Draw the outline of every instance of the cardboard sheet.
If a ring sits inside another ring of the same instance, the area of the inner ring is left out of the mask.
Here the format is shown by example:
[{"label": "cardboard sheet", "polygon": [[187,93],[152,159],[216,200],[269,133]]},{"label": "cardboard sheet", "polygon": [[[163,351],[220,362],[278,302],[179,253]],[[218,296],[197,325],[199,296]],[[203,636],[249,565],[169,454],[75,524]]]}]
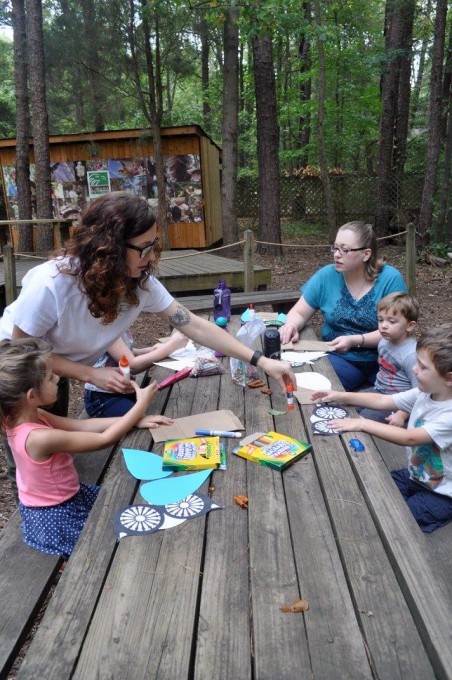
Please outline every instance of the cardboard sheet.
[{"label": "cardboard sheet", "polygon": [[245,429],[242,423],[232,411],[224,409],[176,419],[172,425],[160,425],[159,428],[151,430],[153,438],[155,442],[161,442],[170,439],[186,438],[195,436],[195,430],[200,429],[205,429],[223,431],[233,431]]},{"label": "cardboard sheet", "polygon": [[291,342],[281,345],[281,350],[307,351],[315,351],[330,352],[335,351],[329,343],[323,341],[313,340],[299,340],[296,342]]},{"label": "cardboard sheet", "polygon": [[311,372],[302,373],[296,374],[297,384],[297,388],[294,394],[300,404],[305,405],[314,403],[311,399],[312,394],[320,390],[327,390],[331,389],[331,383],[328,378],[319,373]]}]

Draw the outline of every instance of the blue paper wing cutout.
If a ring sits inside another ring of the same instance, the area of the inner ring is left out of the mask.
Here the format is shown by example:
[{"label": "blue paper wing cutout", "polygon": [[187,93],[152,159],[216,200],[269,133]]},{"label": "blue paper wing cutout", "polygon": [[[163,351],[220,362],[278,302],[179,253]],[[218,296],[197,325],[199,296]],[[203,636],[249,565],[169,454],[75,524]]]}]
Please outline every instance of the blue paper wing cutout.
[{"label": "blue paper wing cutout", "polygon": [[154,480],[167,477],[172,474],[172,471],[162,470],[162,457],[154,453],[142,450],[128,449],[123,448],[124,461],[128,470],[132,476],[139,480]]},{"label": "blue paper wing cutout", "polygon": [[162,526],[164,519],[163,508],[158,508],[146,505],[131,505],[117,512],[114,521],[115,530],[119,540],[125,536],[134,535],[143,535],[157,531]]},{"label": "blue paper wing cutout", "polygon": [[149,503],[155,505],[165,505],[178,502],[185,498],[197,490],[210,475],[212,470],[208,469],[181,476],[176,476],[169,479],[161,479],[157,481],[149,482],[142,484],[140,488],[140,495]]}]

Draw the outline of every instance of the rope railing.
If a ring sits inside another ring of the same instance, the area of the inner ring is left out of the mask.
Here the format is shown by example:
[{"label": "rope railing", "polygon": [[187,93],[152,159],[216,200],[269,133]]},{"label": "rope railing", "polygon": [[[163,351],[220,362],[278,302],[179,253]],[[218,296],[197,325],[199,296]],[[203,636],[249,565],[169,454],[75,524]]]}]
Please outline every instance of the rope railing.
[{"label": "rope railing", "polygon": [[[246,293],[254,290],[254,257],[256,246],[263,245],[278,247],[303,248],[330,248],[331,244],[286,244],[255,240],[251,229],[244,232],[245,239],[230,244],[192,253],[178,255],[162,258],[161,262],[165,262],[190,257],[196,257],[236,247],[243,246],[244,278],[244,289]],[[17,286],[16,279],[15,258],[22,257],[39,260],[46,260],[47,258],[42,256],[23,253],[15,253],[11,245],[6,244],[3,249],[3,255],[5,275],[5,293],[6,303],[10,304],[17,296]],[[407,230],[376,239],[382,241],[406,235],[406,278],[408,289],[411,295],[415,295],[416,290],[415,271],[416,252],[415,247],[415,230],[414,225],[409,225]]]}]

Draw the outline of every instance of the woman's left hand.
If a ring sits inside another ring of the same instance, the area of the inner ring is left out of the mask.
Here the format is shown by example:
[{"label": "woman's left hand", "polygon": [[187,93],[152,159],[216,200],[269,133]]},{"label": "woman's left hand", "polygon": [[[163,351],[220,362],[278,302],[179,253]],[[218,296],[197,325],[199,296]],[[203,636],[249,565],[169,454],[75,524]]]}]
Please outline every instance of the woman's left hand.
[{"label": "woman's left hand", "polygon": [[356,346],[353,341],[353,336],[349,336],[343,335],[335,338],[334,340],[328,341],[331,346],[335,352],[341,353],[345,353],[349,351]]}]

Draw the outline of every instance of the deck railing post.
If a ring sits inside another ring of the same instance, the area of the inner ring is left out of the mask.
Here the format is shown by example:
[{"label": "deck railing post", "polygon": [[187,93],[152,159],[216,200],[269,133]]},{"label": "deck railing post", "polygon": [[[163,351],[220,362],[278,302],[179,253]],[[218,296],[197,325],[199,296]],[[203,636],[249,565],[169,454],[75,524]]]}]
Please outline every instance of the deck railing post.
[{"label": "deck railing post", "polygon": [[416,296],[416,274],[415,270],[416,256],[416,232],[414,223],[411,222],[407,224],[406,247],[406,276],[409,295]]},{"label": "deck railing post", "polygon": [[6,244],[3,248],[4,269],[5,281],[5,299],[7,305],[11,304],[17,297],[16,274],[16,268],[13,248],[10,244]]},{"label": "deck railing post", "polygon": [[254,242],[252,230],[245,230],[244,234],[245,238],[244,251],[244,288],[245,292],[250,292],[254,290]]}]

